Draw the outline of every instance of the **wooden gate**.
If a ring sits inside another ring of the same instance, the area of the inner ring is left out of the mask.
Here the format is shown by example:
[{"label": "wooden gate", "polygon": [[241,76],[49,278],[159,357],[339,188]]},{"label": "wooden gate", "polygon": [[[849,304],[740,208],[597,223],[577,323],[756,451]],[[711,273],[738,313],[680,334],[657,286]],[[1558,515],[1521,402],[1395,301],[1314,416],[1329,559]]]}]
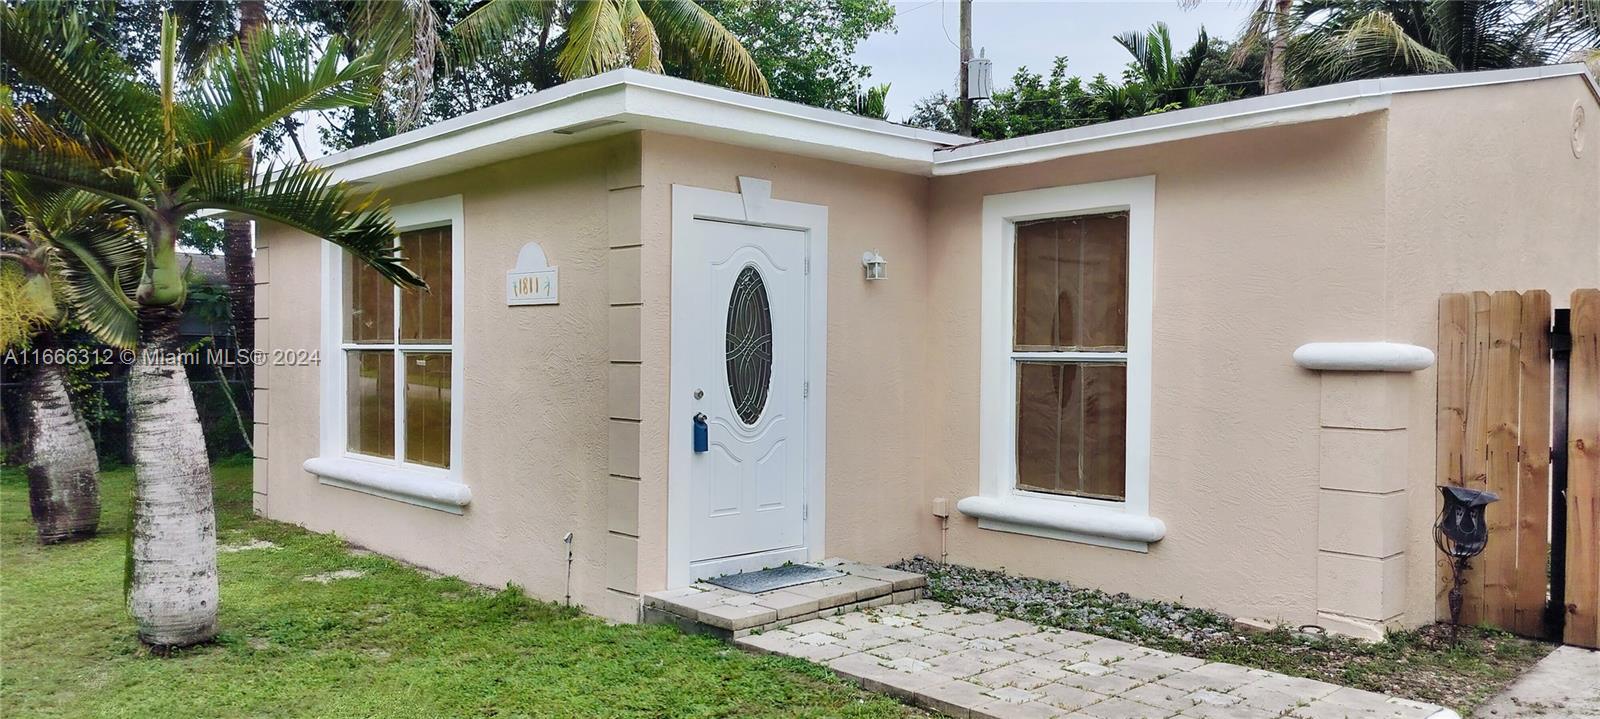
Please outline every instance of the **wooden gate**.
[{"label": "wooden gate", "polygon": [[[1462,623],[1493,625],[1521,634],[1556,639],[1581,646],[1600,647],[1600,290],[1578,290],[1571,296],[1571,310],[1552,311],[1551,297],[1545,291],[1445,294],[1440,301],[1437,422],[1437,483],[1488,489],[1501,498],[1487,508],[1488,545],[1465,575]],[[1449,562],[1442,554],[1437,557],[1438,615],[1448,617]]]}]

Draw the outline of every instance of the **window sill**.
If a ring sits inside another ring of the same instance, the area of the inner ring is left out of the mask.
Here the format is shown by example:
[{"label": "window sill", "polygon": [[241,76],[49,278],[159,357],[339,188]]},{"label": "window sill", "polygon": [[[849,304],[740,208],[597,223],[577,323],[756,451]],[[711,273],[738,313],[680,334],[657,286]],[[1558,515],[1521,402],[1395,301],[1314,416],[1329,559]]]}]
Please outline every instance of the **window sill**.
[{"label": "window sill", "polygon": [[467,485],[451,478],[446,470],[431,470],[367,461],[345,457],[318,457],[304,461],[303,468],[308,472],[318,476],[322,484],[347,489],[454,514],[463,514],[463,509],[471,500],[471,491]]},{"label": "window sill", "polygon": [[958,511],[978,519],[980,528],[1141,552],[1146,552],[1150,543],[1160,541],[1165,535],[1165,524],[1157,518],[1126,513],[1112,509],[1064,501],[1045,500],[1014,496],[1002,498],[972,495],[957,502]]}]

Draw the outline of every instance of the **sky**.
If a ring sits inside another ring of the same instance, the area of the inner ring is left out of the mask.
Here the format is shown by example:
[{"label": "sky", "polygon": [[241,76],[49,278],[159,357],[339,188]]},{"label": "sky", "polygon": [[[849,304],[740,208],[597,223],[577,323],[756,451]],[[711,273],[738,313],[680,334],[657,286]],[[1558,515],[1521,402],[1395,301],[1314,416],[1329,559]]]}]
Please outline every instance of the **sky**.
[{"label": "sky", "polygon": [[[974,52],[983,47],[993,63],[994,88],[1006,87],[1019,66],[1041,73],[1048,72],[1056,55],[1068,56],[1068,74],[1089,77],[1101,72],[1116,80],[1129,59],[1126,51],[1111,38],[1122,31],[1146,29],[1158,20],[1168,23],[1176,46],[1187,48],[1203,25],[1212,36],[1234,38],[1252,5],[1242,0],[1211,0],[1187,11],[1175,0],[1130,0],[1119,2],[1103,0],[975,0],[972,11]],[[944,88],[954,94],[959,57],[959,5],[957,0],[916,0],[896,3],[896,32],[875,34],[857,46],[856,61],[873,68],[869,85],[892,83],[888,99],[891,120],[902,121],[918,99]]]}]

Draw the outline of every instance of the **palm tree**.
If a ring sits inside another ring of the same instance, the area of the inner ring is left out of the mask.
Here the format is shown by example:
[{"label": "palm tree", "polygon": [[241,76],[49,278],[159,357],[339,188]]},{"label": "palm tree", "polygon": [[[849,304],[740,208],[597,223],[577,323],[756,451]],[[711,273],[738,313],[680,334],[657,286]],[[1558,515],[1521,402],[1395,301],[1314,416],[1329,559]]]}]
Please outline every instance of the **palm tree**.
[{"label": "palm tree", "polygon": [[100,511],[98,457],[88,427],[75,410],[67,390],[66,369],[55,351],[60,348],[57,336],[70,318],[103,342],[114,347],[133,347],[136,332],[134,314],[125,294],[137,283],[140,248],[130,219],[107,214],[108,201],[76,190],[45,192],[19,175],[6,173],[0,204],[5,207],[6,229],[0,236],[0,257],[17,269],[0,275],[0,281],[20,284],[30,308],[7,307],[3,335],[25,340],[38,353],[26,372],[28,428],[25,433],[30,506],[40,544],[50,544],[87,539],[97,532]]},{"label": "palm tree", "polygon": [[1156,94],[1158,106],[1194,106],[1199,95],[1202,67],[1210,51],[1210,38],[1202,27],[1194,45],[1180,57],[1176,57],[1168,26],[1163,22],[1156,22],[1145,34],[1131,31],[1118,34],[1114,39],[1132,55],[1140,80]]},{"label": "palm tree", "polygon": [[[230,316],[229,327],[237,350],[252,354],[255,349],[255,279],[253,223],[244,217],[228,217],[223,220],[224,242],[223,247],[224,265],[228,289]],[[239,21],[237,42],[247,49],[257,33],[267,25],[265,0],[242,0],[239,4]],[[242,145],[241,151],[249,170],[254,171],[254,139]],[[245,411],[253,416],[253,393],[248,385],[238,400],[246,407]],[[222,390],[231,394],[229,386],[225,383]]]},{"label": "palm tree", "polygon": [[567,4],[554,0],[489,0],[452,28],[480,54],[542,19],[540,28],[547,28],[559,13],[564,30],[564,44],[556,58],[557,70],[566,81],[625,67],[661,73],[664,58],[693,63],[699,72],[734,89],[761,95],[769,94],[768,84],[755,61],[737,38],[694,0],[597,0]]},{"label": "palm tree", "polygon": [[1559,59],[1589,62],[1592,72],[1600,73],[1600,0],[1546,0],[1536,19],[1548,32],[1553,55]]},{"label": "palm tree", "polygon": [[[1549,56],[1549,43],[1527,0],[1303,0],[1289,8],[1276,8],[1272,14],[1276,22],[1287,23],[1287,32],[1274,32],[1273,40],[1286,36],[1281,53],[1269,52],[1269,64],[1281,60],[1285,87],[1307,87],[1349,80],[1399,75],[1496,69],[1542,64]],[[1262,41],[1259,34],[1246,33],[1238,49],[1247,53]]]},{"label": "palm tree", "polygon": [[140,351],[129,373],[130,450],[136,467],[129,603],[142,640],[156,646],[181,646],[206,641],[215,636],[218,594],[215,547],[215,520],[204,441],[183,368],[171,363],[187,286],[176,248],[182,221],[201,211],[222,211],[275,222],[334,242],[393,282],[416,288],[425,284],[402,263],[386,203],[360,196],[316,166],[292,165],[251,174],[242,149],[259,131],[293,112],[337,107],[370,101],[378,64],[367,54],[342,64],[336,40],[320,51],[296,36],[262,30],[247,47],[237,43],[216,50],[194,81],[178,86],[175,23],[164,17],[157,88],[139,84],[115,54],[89,37],[77,16],[35,3],[0,8],[0,55],[22,75],[51,93],[84,130],[79,135],[43,121],[28,107],[0,108],[0,164],[34,179],[99,195],[135,218],[141,230],[142,271],[134,293]]}]

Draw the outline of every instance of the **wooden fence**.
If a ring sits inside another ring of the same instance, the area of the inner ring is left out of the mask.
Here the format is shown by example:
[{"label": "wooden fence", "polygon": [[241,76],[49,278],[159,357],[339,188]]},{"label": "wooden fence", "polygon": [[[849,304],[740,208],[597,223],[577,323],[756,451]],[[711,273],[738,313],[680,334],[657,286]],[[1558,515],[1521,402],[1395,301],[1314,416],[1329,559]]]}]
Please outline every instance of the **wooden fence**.
[{"label": "wooden fence", "polygon": [[[1571,296],[1569,361],[1567,335],[1553,331],[1552,301],[1547,291],[1444,294],[1439,305],[1437,483],[1486,489],[1500,496],[1485,512],[1491,538],[1466,575],[1462,622],[1493,625],[1524,635],[1554,638],[1563,623],[1566,643],[1600,647],[1600,465],[1600,290],[1579,290]],[[1451,575],[1448,561],[1441,554],[1437,560],[1439,614],[1448,617],[1447,598]],[[1552,436],[1567,440],[1552,453]],[[1552,536],[1558,555],[1552,556]]]}]

